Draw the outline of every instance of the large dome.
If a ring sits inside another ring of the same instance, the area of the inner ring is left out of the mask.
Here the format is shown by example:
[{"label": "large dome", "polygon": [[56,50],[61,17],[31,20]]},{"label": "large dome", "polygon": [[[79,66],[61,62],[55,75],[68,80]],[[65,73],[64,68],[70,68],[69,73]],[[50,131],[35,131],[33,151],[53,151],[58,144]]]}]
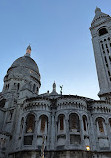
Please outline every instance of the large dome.
[{"label": "large dome", "polygon": [[39,70],[37,64],[36,63],[31,57],[27,56],[22,56],[24,57],[21,57],[15,60],[13,63],[10,68],[20,67],[24,67],[34,71],[39,74]]},{"label": "large dome", "polygon": [[[19,86],[22,90],[27,88],[34,93],[38,94],[39,89],[41,85],[40,79],[40,75],[38,67],[36,63],[30,56],[31,51],[31,47],[29,45],[26,50],[26,54],[23,56],[15,60],[11,66],[8,70],[6,76],[4,77],[5,87],[7,87],[7,85],[10,85],[10,88],[14,89],[13,88],[17,89],[19,87],[15,86],[19,84]],[[6,88],[5,89],[6,91]]]},{"label": "large dome", "polygon": [[39,82],[40,84],[40,75],[38,67],[36,63],[30,56],[31,51],[31,47],[29,45],[26,50],[26,54],[23,56],[15,60],[9,69],[8,68],[7,74],[4,79],[5,82],[5,80],[14,79],[19,79],[17,80],[21,79],[28,80],[30,81],[33,77],[33,80],[35,80],[35,82]]}]

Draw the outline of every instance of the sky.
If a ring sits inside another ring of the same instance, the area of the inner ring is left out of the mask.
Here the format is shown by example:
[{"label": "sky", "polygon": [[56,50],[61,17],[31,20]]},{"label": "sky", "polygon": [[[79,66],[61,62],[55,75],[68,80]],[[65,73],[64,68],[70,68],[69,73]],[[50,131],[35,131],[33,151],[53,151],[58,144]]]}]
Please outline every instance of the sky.
[{"label": "sky", "polygon": [[24,55],[27,47],[30,42],[32,50],[31,56],[36,62],[38,66],[41,77],[41,84],[40,93],[44,93],[48,91],[46,90],[52,91],[52,85],[54,81],[56,82],[57,92],[60,93],[60,85],[63,85],[63,94],[69,94],[82,96],[91,98],[95,99],[99,99],[97,95],[99,91],[98,81],[93,50],[90,31],[89,28],[93,19],[95,14],[95,10],[96,6],[100,7],[102,11],[107,14],[111,15],[111,0],[92,0],[9,0],[0,0],[0,91],[2,91],[3,85],[3,79],[8,69],[15,60],[20,57]]}]

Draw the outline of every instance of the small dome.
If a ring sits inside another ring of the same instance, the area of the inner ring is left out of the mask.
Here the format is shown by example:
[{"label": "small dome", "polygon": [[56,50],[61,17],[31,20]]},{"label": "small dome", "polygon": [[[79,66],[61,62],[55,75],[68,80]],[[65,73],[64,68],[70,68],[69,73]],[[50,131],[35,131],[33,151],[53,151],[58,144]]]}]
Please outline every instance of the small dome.
[{"label": "small dome", "polygon": [[34,71],[39,74],[39,70],[37,64],[36,63],[31,57],[27,56],[22,56],[24,57],[21,57],[15,60],[11,66],[11,68],[18,67],[25,67],[30,69]]},{"label": "small dome", "polygon": [[101,9],[97,7],[96,7],[95,11],[95,15],[97,13],[101,13]]}]

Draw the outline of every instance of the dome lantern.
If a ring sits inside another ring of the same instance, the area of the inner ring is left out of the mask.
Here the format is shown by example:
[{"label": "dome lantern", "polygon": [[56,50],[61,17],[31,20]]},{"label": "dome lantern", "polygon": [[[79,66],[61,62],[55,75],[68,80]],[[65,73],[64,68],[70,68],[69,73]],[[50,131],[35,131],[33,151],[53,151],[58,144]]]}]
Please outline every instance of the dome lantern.
[{"label": "dome lantern", "polygon": [[24,55],[29,56],[31,55],[31,46],[29,45],[26,50],[26,54]]}]

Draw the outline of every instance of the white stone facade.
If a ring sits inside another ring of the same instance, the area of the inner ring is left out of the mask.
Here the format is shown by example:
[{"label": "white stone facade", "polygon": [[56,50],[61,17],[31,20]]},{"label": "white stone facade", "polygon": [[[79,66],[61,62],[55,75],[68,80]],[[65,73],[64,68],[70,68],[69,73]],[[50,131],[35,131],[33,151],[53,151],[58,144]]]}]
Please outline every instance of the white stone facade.
[{"label": "white stone facade", "polygon": [[[110,47],[111,25],[111,17],[101,12],[100,8],[96,8],[96,14],[90,28],[92,36],[93,45],[100,89],[99,95],[101,100],[95,100],[88,98],[75,95],[64,95],[56,93],[56,83],[53,84],[53,89],[51,93],[48,92],[43,94],[39,94],[39,89],[41,85],[40,79],[40,75],[38,67],[34,60],[30,56],[31,51],[31,47],[29,46],[26,51],[26,55],[16,60],[8,70],[6,75],[4,78],[4,83],[3,90],[0,94],[0,158],[40,158],[43,150],[44,150],[45,158],[111,158],[111,108],[110,95],[111,91],[110,74],[110,65],[111,67],[110,58],[111,49]],[[105,46],[104,51],[102,46]],[[87,151],[88,148],[91,151]],[[101,28],[103,29],[101,33]]]},{"label": "white stone facade", "polygon": [[95,16],[91,24],[90,31],[91,29],[92,39],[93,46],[94,52],[96,65],[100,90],[99,94],[100,98],[107,100],[110,100],[111,86],[111,17],[108,15],[102,12],[101,11],[99,8],[96,8],[95,12]]}]

